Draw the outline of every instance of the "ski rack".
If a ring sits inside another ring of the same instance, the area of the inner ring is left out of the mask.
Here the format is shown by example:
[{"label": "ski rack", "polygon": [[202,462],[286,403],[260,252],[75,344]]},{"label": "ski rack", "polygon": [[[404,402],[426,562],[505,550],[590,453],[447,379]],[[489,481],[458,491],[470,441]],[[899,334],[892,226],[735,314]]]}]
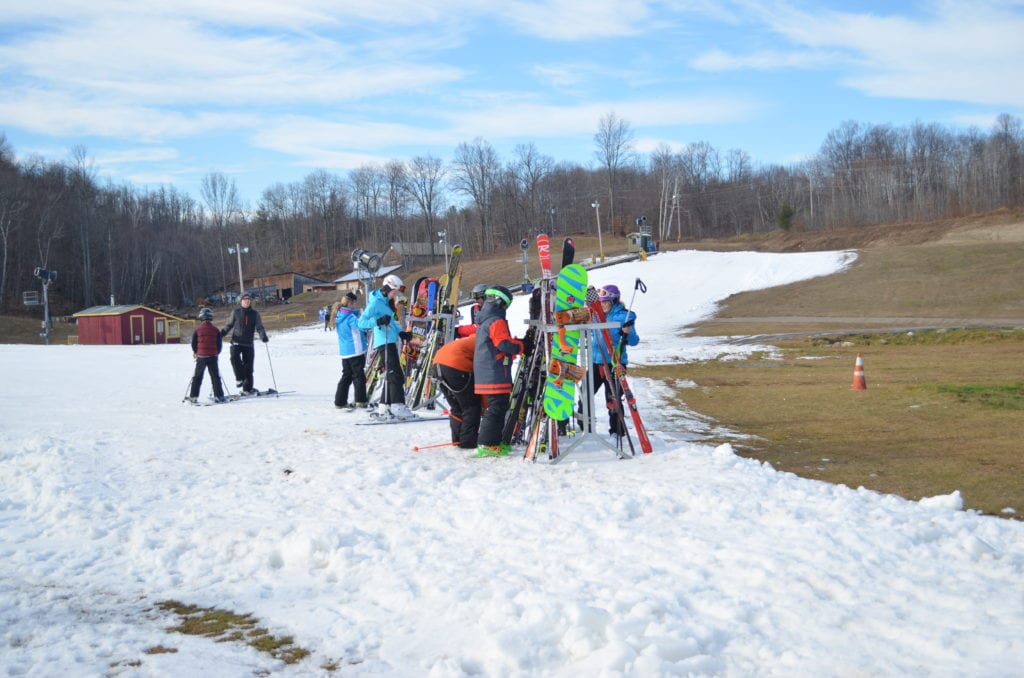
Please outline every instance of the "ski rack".
[{"label": "ski rack", "polygon": [[580,395],[583,425],[581,432],[574,436],[572,442],[564,449],[560,448],[558,456],[551,460],[551,464],[557,464],[571,452],[589,439],[595,439],[621,459],[633,458],[627,452],[615,446],[605,437],[595,431],[596,417],[594,410],[593,367],[590,358],[591,331],[620,327],[618,322],[593,322],[562,325],[545,323],[538,320],[526,319],[525,324],[535,327],[546,336],[559,332],[560,327],[569,330],[580,330],[580,339],[577,363],[586,366],[586,377],[580,385],[577,390]]}]

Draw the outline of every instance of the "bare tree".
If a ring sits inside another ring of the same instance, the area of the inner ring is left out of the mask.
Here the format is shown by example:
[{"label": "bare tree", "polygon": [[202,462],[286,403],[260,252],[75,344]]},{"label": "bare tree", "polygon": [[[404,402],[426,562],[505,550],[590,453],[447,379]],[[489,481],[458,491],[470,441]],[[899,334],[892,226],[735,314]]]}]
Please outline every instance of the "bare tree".
[{"label": "bare tree", "polygon": [[451,185],[457,191],[469,196],[476,206],[481,225],[479,247],[482,252],[493,252],[495,238],[492,225],[492,198],[501,168],[497,154],[489,143],[479,137],[471,143],[460,143],[456,150],[453,162],[453,174]]},{"label": "bare tree", "polygon": [[241,205],[234,179],[229,180],[222,172],[210,172],[202,178],[200,190],[207,207],[211,224],[216,232],[223,289],[227,290],[227,273],[225,232],[228,225],[237,217],[241,215]]},{"label": "bare tree", "polygon": [[600,119],[597,131],[594,136],[594,141],[596,146],[595,155],[607,174],[607,184],[609,203],[609,213],[610,227],[614,230],[616,222],[615,203],[615,194],[617,175],[624,166],[632,160],[635,136],[629,123],[611,111]]},{"label": "bare tree", "polygon": [[433,242],[433,236],[437,211],[440,206],[442,182],[447,173],[441,159],[429,155],[415,157],[410,162],[407,168],[405,186],[406,190],[419,206],[424,216],[424,229],[420,237],[422,242]]}]

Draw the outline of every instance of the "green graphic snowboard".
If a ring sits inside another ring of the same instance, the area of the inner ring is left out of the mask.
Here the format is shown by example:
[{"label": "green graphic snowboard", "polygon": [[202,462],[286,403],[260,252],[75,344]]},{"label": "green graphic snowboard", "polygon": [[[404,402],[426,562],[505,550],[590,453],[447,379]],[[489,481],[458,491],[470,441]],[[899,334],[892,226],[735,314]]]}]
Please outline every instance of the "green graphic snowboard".
[{"label": "green graphic snowboard", "polygon": [[[555,312],[566,311],[586,306],[586,294],[588,277],[585,269],[580,264],[573,264],[563,268],[557,278],[555,296]],[[563,375],[549,371],[547,376],[543,402],[545,413],[552,419],[561,421],[572,417],[575,403],[576,386],[574,382]],[[567,330],[563,325],[551,338],[551,358],[575,365],[577,360],[580,337],[580,330]]]}]

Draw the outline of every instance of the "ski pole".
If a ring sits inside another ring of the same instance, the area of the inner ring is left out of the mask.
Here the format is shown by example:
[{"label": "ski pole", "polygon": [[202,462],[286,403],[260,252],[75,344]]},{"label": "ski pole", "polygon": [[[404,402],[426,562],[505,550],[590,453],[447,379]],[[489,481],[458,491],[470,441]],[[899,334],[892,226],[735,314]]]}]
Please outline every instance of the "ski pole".
[{"label": "ski pole", "polygon": [[266,342],[263,342],[266,350],[267,355],[268,365],[270,369],[272,377],[272,381],[274,385],[275,397],[279,397],[278,390],[276,382],[276,378],[274,374],[271,357],[269,351],[269,347]]},{"label": "ski pole", "polygon": [[[629,324],[629,318],[632,311],[632,307],[635,300],[637,290],[644,294],[647,292],[647,287],[638,276],[635,280],[634,290],[628,307],[626,316],[627,320],[624,324],[624,327]],[[618,349],[620,354],[627,340],[625,333],[621,333]]]},{"label": "ski pole", "polygon": [[431,445],[414,446],[412,451],[418,451],[435,448],[455,446],[457,444],[454,442],[443,442],[445,443],[429,444]]}]

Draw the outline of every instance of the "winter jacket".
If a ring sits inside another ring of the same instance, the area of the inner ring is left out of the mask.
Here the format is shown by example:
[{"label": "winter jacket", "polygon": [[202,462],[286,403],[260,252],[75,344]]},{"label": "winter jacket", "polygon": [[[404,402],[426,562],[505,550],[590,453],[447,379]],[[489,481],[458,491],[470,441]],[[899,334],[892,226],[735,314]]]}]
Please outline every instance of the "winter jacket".
[{"label": "winter jacket", "polygon": [[[636,318],[635,314],[629,311],[619,302],[615,302],[612,307],[606,315],[606,321],[618,323],[618,326],[608,330],[611,336],[612,345],[615,350],[619,350],[622,334],[619,328],[626,323],[635,323]],[[593,364],[605,364],[615,362],[609,359],[603,332],[592,330]],[[617,364],[628,365],[626,346],[636,346],[640,340],[636,330],[635,324],[633,324],[626,335],[626,345],[621,347],[621,353]]]},{"label": "winter jacket", "polygon": [[511,335],[505,317],[507,311],[498,304],[486,302],[478,315],[479,323],[475,341],[474,368],[475,394],[491,395],[511,393],[512,387],[512,364],[515,356],[522,352],[523,348],[522,342]]},{"label": "winter jacket", "polygon": [[358,327],[358,320],[360,316],[359,310],[350,307],[338,306],[335,316],[335,323],[340,354],[341,358],[349,358],[364,354],[366,350],[365,332]]},{"label": "winter jacket", "polygon": [[[390,343],[398,344],[399,334],[402,330],[395,317],[394,312],[387,297],[380,288],[369,294],[366,307],[358,318],[357,325],[360,329],[367,330],[373,329],[373,347],[377,348]],[[390,318],[390,323],[382,327],[377,325],[378,320],[382,315]]]},{"label": "winter jacket", "polygon": [[209,321],[203,321],[195,330],[191,339],[191,347],[194,354],[198,357],[213,357],[219,355],[222,349],[222,340],[220,331]]},{"label": "winter jacket", "polygon": [[436,351],[433,363],[446,366],[461,372],[472,373],[474,369],[473,361],[476,341],[475,336],[469,336],[446,343]]},{"label": "winter jacket", "polygon": [[238,345],[253,345],[254,333],[258,332],[262,341],[267,341],[267,336],[259,312],[251,308],[238,307],[234,311],[228,325],[221,330],[221,335],[225,336],[231,331],[231,342]]}]

